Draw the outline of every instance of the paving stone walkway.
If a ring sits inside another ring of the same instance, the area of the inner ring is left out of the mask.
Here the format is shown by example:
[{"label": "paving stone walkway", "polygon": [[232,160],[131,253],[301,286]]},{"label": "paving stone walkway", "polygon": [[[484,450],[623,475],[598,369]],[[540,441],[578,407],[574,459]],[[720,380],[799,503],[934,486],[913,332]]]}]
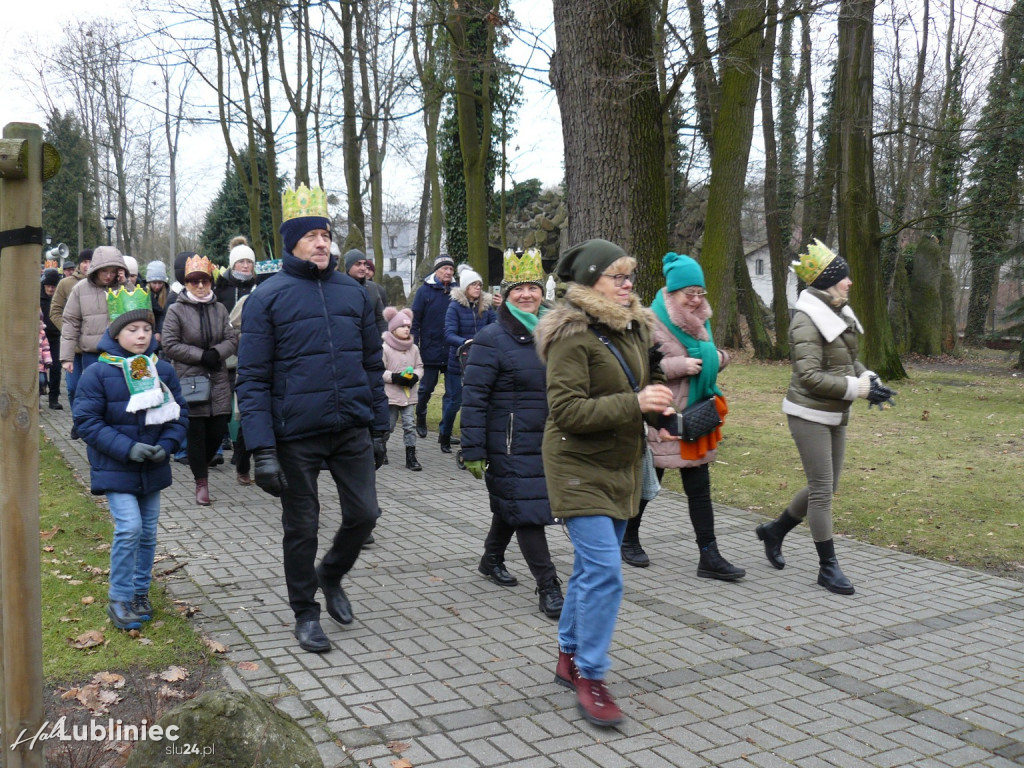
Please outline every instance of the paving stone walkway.
[{"label": "paving stone walkway", "polygon": [[[336,647],[322,656],[302,652],[294,641],[281,564],[279,503],[255,487],[238,487],[230,464],[211,470],[212,507],[196,506],[188,466],[175,464],[175,485],[164,493],[158,550],[186,564],[169,582],[172,595],[198,605],[200,629],[231,648],[225,674],[231,685],[268,695],[308,729],[328,766],[389,766],[401,756],[417,768],[585,768],[723,766],[874,768],[969,766],[991,768],[1024,765],[1024,584],[852,541],[837,541],[839,560],[858,591],[853,597],[834,596],[816,585],[816,555],[805,525],[787,537],[785,571],[771,568],[752,529],[765,518],[719,505],[716,518],[720,549],[748,575],[736,584],[696,578],[697,554],[682,496],[663,492],[644,517],[643,541],[653,563],[648,569],[627,568],[608,684],[628,717],[617,729],[597,729],[580,719],[572,693],[552,683],[557,651],[555,622],[539,613],[530,575],[513,540],[507,563],[521,584],[508,590],[488,583],[475,571],[490,518],[484,486],[439,451],[433,433],[417,449],[424,472],[406,471],[399,441],[392,440],[392,462],[377,474],[382,516],[374,537],[345,583],[357,621],[344,629],[324,616],[324,628]],[[43,429],[83,478],[89,476],[83,443],[69,440],[70,413],[43,410]],[[335,491],[324,472],[321,551],[341,521]],[[563,582],[571,571],[571,546],[560,528],[551,528],[548,542]],[[256,671],[238,670],[240,661],[257,662]]]}]

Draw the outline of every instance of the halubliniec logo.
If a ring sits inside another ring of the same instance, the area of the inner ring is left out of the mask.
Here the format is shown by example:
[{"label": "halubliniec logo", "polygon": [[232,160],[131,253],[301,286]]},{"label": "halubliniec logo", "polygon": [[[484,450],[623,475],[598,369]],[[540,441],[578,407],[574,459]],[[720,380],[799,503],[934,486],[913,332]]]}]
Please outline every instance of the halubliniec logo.
[{"label": "halubliniec logo", "polygon": [[[93,719],[81,724],[69,724],[65,715],[52,724],[46,720],[33,735],[28,729],[23,729],[16,740],[10,745],[11,751],[25,744],[28,749],[33,749],[38,742],[57,741],[106,741],[115,742],[162,741],[177,742],[181,737],[175,724],[164,728],[143,719],[140,724],[127,724],[118,719],[109,718],[106,723]],[[191,745],[168,745],[168,754],[213,754],[212,747],[201,747]],[[179,748],[189,746],[188,752]]]}]

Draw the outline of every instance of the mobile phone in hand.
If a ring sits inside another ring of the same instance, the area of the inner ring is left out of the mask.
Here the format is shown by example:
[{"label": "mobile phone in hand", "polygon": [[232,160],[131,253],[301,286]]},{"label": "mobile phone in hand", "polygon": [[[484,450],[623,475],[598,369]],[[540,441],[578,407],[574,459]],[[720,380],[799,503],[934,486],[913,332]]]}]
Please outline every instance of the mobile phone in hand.
[{"label": "mobile phone in hand", "polygon": [[659,416],[658,427],[663,428],[671,435],[677,437],[681,435],[681,415],[678,413],[671,413],[673,414]]}]

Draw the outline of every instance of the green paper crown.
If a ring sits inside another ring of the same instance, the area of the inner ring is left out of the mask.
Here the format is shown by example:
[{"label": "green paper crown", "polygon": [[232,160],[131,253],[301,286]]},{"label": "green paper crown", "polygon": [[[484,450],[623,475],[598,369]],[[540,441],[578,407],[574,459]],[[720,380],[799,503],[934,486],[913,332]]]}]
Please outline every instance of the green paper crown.
[{"label": "green paper crown", "polygon": [[542,264],[540,251],[534,247],[525,251],[521,257],[517,257],[513,249],[508,249],[504,254],[504,262],[503,283],[508,284],[531,282],[543,283],[545,277]]},{"label": "green paper crown", "polygon": [[282,221],[303,217],[320,217],[329,218],[328,213],[326,193],[320,187],[309,188],[304,184],[300,184],[294,191],[286,190],[282,195]]},{"label": "green paper crown", "polygon": [[837,256],[819,240],[815,238],[814,243],[808,246],[808,252],[799,256],[799,260],[792,263],[791,268],[805,284],[810,285],[826,268]]},{"label": "green paper crown", "polygon": [[151,298],[144,288],[136,287],[131,293],[121,285],[116,292],[111,289],[107,289],[107,305],[109,322],[112,322],[125,313],[136,310],[152,311]]}]

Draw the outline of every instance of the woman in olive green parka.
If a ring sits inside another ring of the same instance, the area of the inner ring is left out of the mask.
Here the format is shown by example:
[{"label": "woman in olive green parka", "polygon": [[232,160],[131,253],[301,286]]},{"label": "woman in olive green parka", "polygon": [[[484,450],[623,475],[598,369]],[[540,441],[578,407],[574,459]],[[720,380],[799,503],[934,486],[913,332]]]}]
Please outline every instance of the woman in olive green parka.
[{"label": "woman in olive green parka", "polygon": [[[635,262],[619,247],[605,240],[589,240],[566,251],[555,268],[559,278],[570,283],[564,302],[541,318],[535,336],[538,353],[546,364],[549,411],[542,448],[547,487],[553,516],[564,520],[576,554],[559,623],[559,657],[555,681],[576,690],[580,713],[593,724],[609,727],[622,721],[622,714],[603,683],[611,662],[608,655],[622,594],[621,543],[627,520],[638,513],[642,483],[641,464],[646,442],[645,418],[654,423],[657,414],[672,412],[672,394],[658,368],[652,370],[650,351],[653,316],[632,292]],[[634,391],[623,368],[601,337],[618,349],[638,385]]]},{"label": "woman in olive green parka", "polygon": [[785,567],[780,545],[788,532],[806,518],[819,556],[818,584],[837,594],[854,595],[855,589],[838,565],[833,543],[832,498],[837,488],[845,454],[846,428],[851,404],[858,398],[868,399],[870,405],[884,403],[892,393],[858,359],[858,335],[864,331],[848,302],[852,283],[847,262],[817,240],[792,268],[809,287],[799,294],[789,332],[793,375],[782,407],[803,465],[808,484],[799,490],[777,520],[756,527],[756,536],[764,542],[766,557],[777,570]]}]

